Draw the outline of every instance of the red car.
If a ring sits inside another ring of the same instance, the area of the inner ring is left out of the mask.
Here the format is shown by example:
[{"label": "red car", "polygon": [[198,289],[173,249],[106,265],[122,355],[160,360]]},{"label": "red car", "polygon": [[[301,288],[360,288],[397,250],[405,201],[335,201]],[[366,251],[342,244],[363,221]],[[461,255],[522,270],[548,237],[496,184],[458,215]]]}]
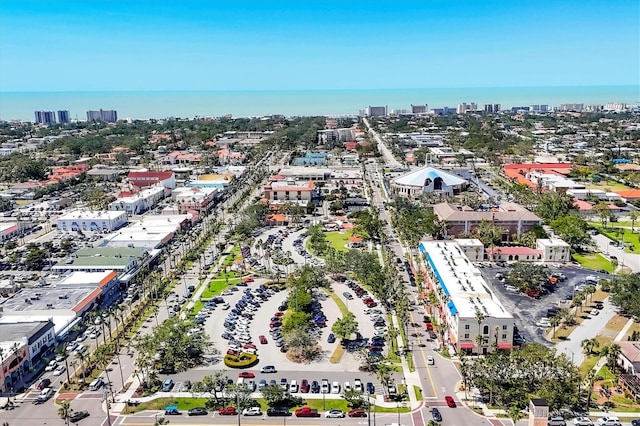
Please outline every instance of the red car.
[{"label": "red car", "polygon": [[262,344],[266,344],[268,343],[267,339],[264,335],[260,335],[259,338],[260,343]]},{"label": "red car", "polygon": [[310,391],[310,387],[309,383],[307,379],[302,379],[300,386],[300,392],[304,393],[308,393]]},{"label": "red car", "polygon": [[452,396],[447,395],[446,397],[445,395],[445,400],[447,404],[448,407],[455,408],[456,406],[456,404]]},{"label": "red car", "polygon": [[235,407],[231,406],[227,407],[221,408],[218,410],[218,414],[221,415],[237,415],[237,411],[236,411]]},{"label": "red car", "polygon": [[282,312],[277,312],[273,314],[275,315],[273,316],[277,317],[281,317],[285,314]]},{"label": "red car", "polygon": [[255,378],[255,374],[251,372],[239,372],[238,375],[239,378]]},{"label": "red car", "polygon": [[357,408],[348,412],[348,416],[351,417],[367,417],[367,413],[361,408]]},{"label": "red car", "polygon": [[242,281],[245,283],[250,283],[254,282],[254,278],[252,277],[248,277],[250,278],[246,278]]},{"label": "red car", "polygon": [[269,324],[270,328],[280,327],[282,326],[282,322],[280,321],[274,321]]},{"label": "red car", "polygon": [[226,353],[228,355],[238,356],[239,354],[239,352],[235,350],[231,349],[228,349]]},{"label": "red car", "polygon": [[247,349],[251,348],[252,349],[256,349],[256,345],[251,343],[247,343],[243,345],[243,349]]}]

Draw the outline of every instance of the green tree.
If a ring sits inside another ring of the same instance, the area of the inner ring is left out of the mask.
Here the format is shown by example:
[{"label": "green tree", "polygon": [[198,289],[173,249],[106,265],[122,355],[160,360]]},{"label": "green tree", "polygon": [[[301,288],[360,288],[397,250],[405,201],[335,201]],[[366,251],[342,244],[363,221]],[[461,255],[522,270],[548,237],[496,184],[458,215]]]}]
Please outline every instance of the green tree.
[{"label": "green tree", "polygon": [[72,414],[73,410],[71,409],[70,402],[66,400],[63,400],[60,404],[60,405],[57,412],[58,416],[64,421],[67,426],[69,426],[69,421]]},{"label": "green tree", "polygon": [[286,398],[285,392],[280,385],[276,384],[268,385],[264,387],[262,391],[262,395],[265,400],[269,406],[276,406],[282,401]]},{"label": "green tree", "polygon": [[607,223],[611,220],[612,216],[613,216],[609,207],[608,203],[604,202],[601,202],[594,206],[593,210],[597,213],[601,221],[603,228],[607,228]]},{"label": "green tree", "polygon": [[331,328],[332,332],[340,339],[347,339],[354,333],[358,331],[358,324],[353,313],[349,312],[344,316],[335,321]]},{"label": "green tree", "polygon": [[512,405],[507,409],[507,414],[512,421],[513,425],[515,426],[516,422],[522,419],[524,416],[521,409],[517,406],[516,405]]},{"label": "green tree", "polygon": [[531,289],[538,289],[543,282],[548,279],[548,274],[544,266],[529,262],[515,262],[509,271],[506,276],[507,281],[522,291],[525,291]]},{"label": "green tree", "polygon": [[482,221],[473,229],[472,234],[482,242],[484,246],[498,245],[502,242],[502,238],[504,229],[488,221]]},{"label": "green tree", "polygon": [[555,232],[557,234],[574,249],[580,249],[591,242],[590,237],[587,232],[589,225],[582,219],[575,216],[566,216],[555,220],[551,224],[551,226]]},{"label": "green tree", "polygon": [[560,192],[552,191],[541,193],[536,209],[536,213],[547,222],[551,222],[568,215],[570,211],[574,210],[572,197]]},{"label": "green tree", "polygon": [[349,389],[351,390],[344,391],[342,394],[343,399],[348,403],[349,407],[358,408],[362,407],[365,403],[365,401],[363,393],[354,389]]},{"label": "green tree", "polygon": [[581,348],[585,351],[587,355],[593,354],[600,344],[598,340],[594,337],[595,338],[590,338],[582,340],[581,344]]},{"label": "green tree", "polygon": [[610,300],[628,315],[635,316],[640,316],[640,273],[635,273],[631,274],[617,276],[610,280],[608,284],[610,288]]}]

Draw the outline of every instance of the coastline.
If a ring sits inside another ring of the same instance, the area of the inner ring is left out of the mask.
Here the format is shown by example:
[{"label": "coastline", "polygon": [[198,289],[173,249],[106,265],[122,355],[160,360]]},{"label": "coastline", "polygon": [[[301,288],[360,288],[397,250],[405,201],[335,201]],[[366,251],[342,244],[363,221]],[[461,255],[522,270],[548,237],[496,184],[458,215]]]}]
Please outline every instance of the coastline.
[{"label": "coastline", "polygon": [[287,116],[302,115],[356,115],[368,105],[388,105],[389,109],[409,109],[410,105],[427,104],[429,108],[455,107],[459,103],[477,103],[480,109],[485,103],[500,104],[503,109],[534,104],[544,104],[552,107],[564,103],[581,103],[585,106],[610,102],[620,102],[636,106],[640,101],[640,85],[602,85],[598,86],[501,87],[465,88],[368,89],[296,90],[214,90],[192,91],[106,91],[0,92],[0,120],[33,120],[33,110],[69,110],[72,118],[82,120],[86,119],[86,111],[92,109],[116,109],[119,117],[139,119],[178,117],[191,118],[198,116],[220,116],[231,113],[234,117],[246,117],[279,114]]}]

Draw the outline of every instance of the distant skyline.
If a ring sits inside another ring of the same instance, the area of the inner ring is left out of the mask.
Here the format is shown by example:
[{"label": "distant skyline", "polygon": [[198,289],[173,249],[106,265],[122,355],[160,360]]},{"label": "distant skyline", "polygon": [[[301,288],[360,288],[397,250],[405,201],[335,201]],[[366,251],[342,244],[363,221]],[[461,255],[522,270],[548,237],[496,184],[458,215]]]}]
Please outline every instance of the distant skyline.
[{"label": "distant skyline", "polygon": [[172,1],[90,1],[1,0],[0,5],[0,91],[289,90],[366,89],[628,85],[640,85],[640,2],[629,0],[572,0],[529,2],[503,1],[348,1],[202,1],[194,0]]}]

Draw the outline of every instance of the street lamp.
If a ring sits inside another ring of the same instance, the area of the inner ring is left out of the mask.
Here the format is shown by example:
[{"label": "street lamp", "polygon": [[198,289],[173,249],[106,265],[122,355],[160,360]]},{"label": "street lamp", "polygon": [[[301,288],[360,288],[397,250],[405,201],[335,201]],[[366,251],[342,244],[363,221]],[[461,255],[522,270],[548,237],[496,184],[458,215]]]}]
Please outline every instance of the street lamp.
[{"label": "street lamp", "polygon": [[108,399],[108,395],[106,387],[103,391],[104,395],[104,400],[106,411],[108,426],[111,426],[110,411],[109,413],[110,404]]}]

